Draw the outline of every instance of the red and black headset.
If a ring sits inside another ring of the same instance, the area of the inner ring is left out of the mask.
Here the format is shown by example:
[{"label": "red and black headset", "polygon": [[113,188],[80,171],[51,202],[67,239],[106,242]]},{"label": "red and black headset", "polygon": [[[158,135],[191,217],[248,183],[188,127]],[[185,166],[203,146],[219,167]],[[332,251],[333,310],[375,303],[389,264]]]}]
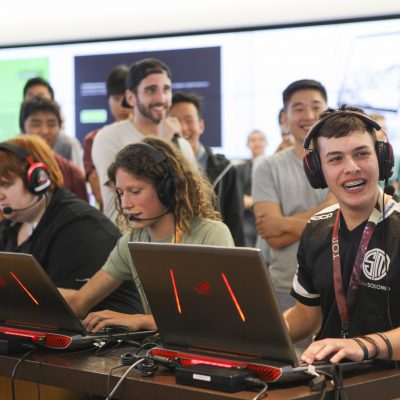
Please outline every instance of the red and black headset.
[{"label": "red and black headset", "polygon": [[2,150],[10,152],[17,156],[21,161],[25,161],[27,164],[27,168],[23,177],[24,184],[29,192],[35,195],[39,195],[40,196],[47,192],[51,184],[50,176],[48,167],[44,163],[40,162],[35,162],[30,154],[20,146],[7,142],[2,142],[0,145],[0,150]]},{"label": "red and black headset", "polygon": [[[313,139],[317,137],[325,123],[334,116],[341,115],[347,115],[355,117],[362,121],[367,127],[372,128],[378,131],[382,130],[387,138],[386,132],[384,132],[379,124],[371,118],[365,114],[360,113],[356,111],[346,110],[336,110],[328,109],[330,113],[315,123],[311,128],[304,142],[303,146],[305,150],[305,154],[303,160],[303,165],[305,173],[311,186],[316,189],[320,189],[327,188],[327,186],[322,169],[321,162],[317,149],[313,148],[310,148],[310,144]],[[377,156],[379,168],[379,180],[387,180],[391,176],[394,163],[393,149],[390,143],[377,140],[375,143],[375,148]]]}]

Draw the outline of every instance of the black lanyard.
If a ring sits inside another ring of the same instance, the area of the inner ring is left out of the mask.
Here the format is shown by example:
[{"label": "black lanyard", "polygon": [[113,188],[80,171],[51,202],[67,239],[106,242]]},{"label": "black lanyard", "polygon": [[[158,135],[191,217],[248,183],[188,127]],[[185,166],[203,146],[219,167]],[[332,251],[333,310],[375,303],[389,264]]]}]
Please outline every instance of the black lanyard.
[{"label": "black lanyard", "polygon": [[333,271],[333,276],[336,301],[342,325],[342,329],[341,333],[344,338],[348,336],[349,322],[349,314],[352,310],[354,306],[356,295],[359,285],[362,263],[371,238],[375,228],[381,215],[380,211],[375,208],[374,209],[370,216],[364,229],[360,243],[357,252],[346,297],[344,292],[341,268],[339,248],[339,242],[338,233],[340,221],[340,209],[338,210],[332,235],[332,249]]}]

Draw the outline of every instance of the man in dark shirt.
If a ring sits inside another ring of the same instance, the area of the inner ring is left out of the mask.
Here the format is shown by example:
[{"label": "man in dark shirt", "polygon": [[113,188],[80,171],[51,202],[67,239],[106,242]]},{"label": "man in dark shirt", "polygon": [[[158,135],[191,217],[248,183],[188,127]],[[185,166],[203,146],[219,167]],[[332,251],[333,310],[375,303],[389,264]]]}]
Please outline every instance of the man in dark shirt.
[{"label": "man in dark shirt", "polygon": [[218,201],[217,207],[221,214],[224,222],[230,230],[236,246],[244,246],[244,220],[243,205],[238,183],[236,170],[231,162],[222,154],[214,154],[211,149],[200,142],[200,137],[203,133],[205,128],[205,123],[201,116],[200,101],[198,97],[192,94],[182,93],[174,93],[172,99],[172,106],[170,110],[170,115],[178,119],[182,128],[182,134],[190,143],[199,166],[205,173],[213,187]]}]

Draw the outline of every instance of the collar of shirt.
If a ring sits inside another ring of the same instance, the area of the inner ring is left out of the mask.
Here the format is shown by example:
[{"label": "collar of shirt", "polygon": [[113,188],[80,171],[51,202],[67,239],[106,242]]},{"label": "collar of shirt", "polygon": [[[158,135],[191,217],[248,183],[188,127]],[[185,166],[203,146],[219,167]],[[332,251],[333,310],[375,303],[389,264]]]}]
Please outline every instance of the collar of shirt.
[{"label": "collar of shirt", "polygon": [[196,159],[199,166],[203,171],[204,169],[205,171],[206,167],[208,156],[206,152],[205,148],[201,143],[200,145],[200,149],[198,154],[196,155]]}]

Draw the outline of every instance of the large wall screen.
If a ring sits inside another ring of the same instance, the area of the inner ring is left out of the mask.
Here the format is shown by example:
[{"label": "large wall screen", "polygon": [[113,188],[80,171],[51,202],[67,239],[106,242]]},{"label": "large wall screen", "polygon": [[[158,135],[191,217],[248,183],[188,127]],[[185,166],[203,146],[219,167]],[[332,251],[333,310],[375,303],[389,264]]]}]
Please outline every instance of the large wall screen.
[{"label": "large wall screen", "polygon": [[280,141],[277,117],[282,104],[281,93],[288,84],[296,79],[311,78],[321,81],[327,88],[330,107],[343,103],[365,107],[367,111],[380,112],[386,116],[391,140],[396,149],[400,147],[400,120],[399,111],[400,89],[400,43],[399,18],[383,20],[272,29],[155,38],[0,49],[0,81],[2,97],[0,101],[0,140],[18,134],[18,112],[21,99],[23,82],[31,76],[41,75],[49,79],[55,90],[55,95],[63,110],[66,133],[81,138],[88,132],[110,121],[105,94],[105,79],[111,67],[123,63],[128,64],[142,57],[157,57],[170,64],[173,74],[173,88],[199,93],[204,99],[205,130],[204,141],[232,159],[247,158],[246,138],[249,132],[256,128],[265,132],[269,142],[268,152],[272,153]]}]

